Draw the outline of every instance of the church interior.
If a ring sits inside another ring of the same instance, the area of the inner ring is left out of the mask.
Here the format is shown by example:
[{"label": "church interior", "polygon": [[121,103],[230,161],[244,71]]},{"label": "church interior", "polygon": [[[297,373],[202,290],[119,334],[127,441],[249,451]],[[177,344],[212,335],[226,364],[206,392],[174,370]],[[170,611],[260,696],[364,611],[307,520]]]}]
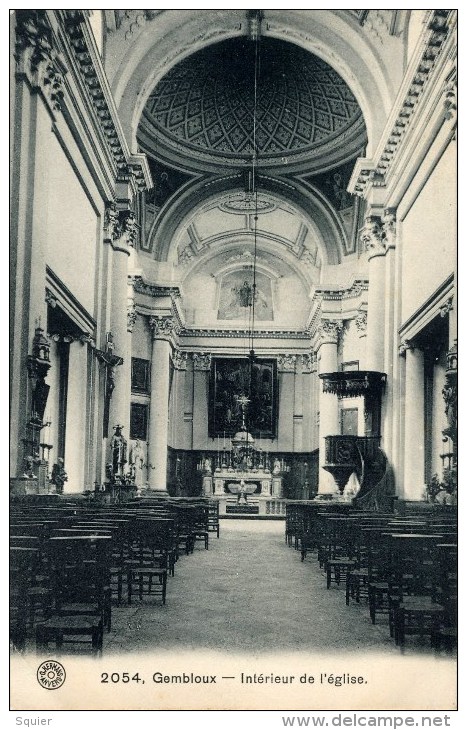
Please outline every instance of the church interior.
[{"label": "church interior", "polygon": [[[239,574],[246,583],[241,624],[259,650],[272,638],[261,631],[259,592],[283,604],[284,647],[294,648],[304,603],[284,601],[285,595],[313,594],[329,621],[321,630],[340,646],[380,646],[390,654],[405,646],[451,655],[457,642],[457,368],[456,249],[457,11],[449,10],[18,10],[11,13],[10,486],[11,643],[16,651],[125,651],[151,643],[150,627],[142,638],[127,628],[127,612],[157,611],[166,648],[189,641],[200,603],[185,604],[187,586],[211,585],[199,600],[213,614],[208,636],[197,631],[198,642],[238,648],[238,625],[221,624],[229,597],[217,592],[219,583],[232,588],[226,568],[244,541],[252,541]],[[305,645],[328,647],[322,635]],[[265,544],[274,558],[274,570],[263,554]]]}]

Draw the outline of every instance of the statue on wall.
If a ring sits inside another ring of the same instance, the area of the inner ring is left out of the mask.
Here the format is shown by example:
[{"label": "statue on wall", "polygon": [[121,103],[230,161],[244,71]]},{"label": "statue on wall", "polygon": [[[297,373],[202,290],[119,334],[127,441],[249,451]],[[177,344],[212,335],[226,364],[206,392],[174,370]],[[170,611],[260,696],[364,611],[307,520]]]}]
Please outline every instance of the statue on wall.
[{"label": "statue on wall", "polygon": [[112,478],[122,479],[124,475],[124,468],[127,462],[127,442],[122,433],[123,425],[117,425],[113,427],[115,432],[110,442],[111,458],[111,462],[110,462]]},{"label": "statue on wall", "polygon": [[131,447],[129,458],[130,474],[134,483],[137,487],[141,487],[143,484],[144,453],[139,440],[136,440]]},{"label": "statue on wall", "polygon": [[58,457],[57,462],[52,466],[51,482],[55,485],[57,494],[63,494],[64,484],[68,479],[68,477],[64,467],[64,461],[62,457]]}]

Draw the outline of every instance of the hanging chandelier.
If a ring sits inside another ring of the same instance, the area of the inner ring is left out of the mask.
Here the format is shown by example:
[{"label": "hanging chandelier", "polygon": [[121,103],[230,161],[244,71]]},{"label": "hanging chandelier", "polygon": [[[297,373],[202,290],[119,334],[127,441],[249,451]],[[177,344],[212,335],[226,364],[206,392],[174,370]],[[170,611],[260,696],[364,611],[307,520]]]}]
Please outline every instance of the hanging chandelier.
[{"label": "hanging chandelier", "polygon": [[250,397],[251,399],[252,367],[256,359],[254,346],[255,330],[255,306],[257,298],[257,243],[258,221],[258,197],[257,174],[258,157],[257,136],[258,93],[260,66],[260,50],[261,24],[263,16],[262,10],[248,10],[247,15],[247,28],[248,36],[254,45],[253,112],[253,125],[252,148],[251,168],[247,175],[246,188],[246,194],[251,201],[254,212],[253,219],[253,236],[254,240],[253,263],[253,271],[251,291],[249,299],[248,358],[250,362]]}]

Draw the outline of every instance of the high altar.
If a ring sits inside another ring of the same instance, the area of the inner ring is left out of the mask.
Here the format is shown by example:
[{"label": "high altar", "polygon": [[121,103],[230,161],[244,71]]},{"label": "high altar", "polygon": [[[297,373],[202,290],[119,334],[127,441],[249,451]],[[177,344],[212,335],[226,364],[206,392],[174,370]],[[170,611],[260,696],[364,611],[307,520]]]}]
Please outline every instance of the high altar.
[{"label": "high altar", "polygon": [[237,514],[254,515],[285,515],[285,503],[282,490],[282,476],[278,474],[272,474],[268,468],[256,468],[238,471],[232,467],[222,466],[215,470],[213,474],[204,473],[203,478],[203,494],[219,501],[219,515]]},{"label": "high altar", "polygon": [[203,494],[219,501],[219,514],[224,515],[234,514],[257,515],[285,515],[285,502],[283,498],[282,475],[284,464],[278,459],[274,460],[271,472],[269,456],[254,448],[254,438],[247,431],[243,420],[241,431],[237,432],[232,440],[232,449],[222,451],[222,457],[219,452],[214,469],[210,458],[206,458],[202,466],[203,476]]}]

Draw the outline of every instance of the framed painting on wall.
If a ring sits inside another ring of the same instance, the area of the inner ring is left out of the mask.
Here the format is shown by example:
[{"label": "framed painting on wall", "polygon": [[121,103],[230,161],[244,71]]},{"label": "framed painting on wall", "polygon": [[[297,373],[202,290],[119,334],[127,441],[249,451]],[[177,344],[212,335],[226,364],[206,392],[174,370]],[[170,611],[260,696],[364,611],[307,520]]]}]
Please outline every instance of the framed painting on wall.
[{"label": "framed painting on wall", "polygon": [[255,437],[273,438],[277,435],[278,399],[277,364],[274,359],[256,360],[252,365],[247,358],[218,358],[214,357],[211,364],[209,398],[209,436],[213,438],[220,436],[232,436],[242,428],[242,410],[237,398],[245,396],[250,400],[245,410],[247,430]]}]

